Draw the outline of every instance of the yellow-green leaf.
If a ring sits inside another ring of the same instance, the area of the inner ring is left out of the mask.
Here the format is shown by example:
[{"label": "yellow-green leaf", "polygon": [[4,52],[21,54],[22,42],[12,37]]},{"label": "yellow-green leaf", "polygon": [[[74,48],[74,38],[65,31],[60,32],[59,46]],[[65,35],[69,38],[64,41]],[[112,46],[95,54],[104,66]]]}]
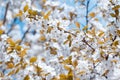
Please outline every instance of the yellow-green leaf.
[{"label": "yellow-green leaf", "polygon": [[120,43],[119,42],[118,40],[115,40],[112,45],[116,46]]},{"label": "yellow-green leaf", "polygon": [[50,47],[50,53],[54,55],[58,54],[57,53],[57,50],[56,52],[57,48],[52,47],[54,48]]},{"label": "yellow-green leaf", "polygon": [[26,12],[29,8],[28,4],[27,3],[24,7],[24,12]]},{"label": "yellow-green leaf", "polygon": [[98,44],[104,44],[104,41],[98,40]]},{"label": "yellow-green leaf", "polygon": [[86,31],[88,28],[88,26],[83,26],[85,27],[81,30]]},{"label": "yellow-green leaf", "polygon": [[106,76],[108,74],[109,70],[105,70],[103,74],[102,75],[102,76]]},{"label": "yellow-green leaf", "polygon": [[67,76],[65,74],[61,74],[59,75],[60,79],[58,80],[67,80]]},{"label": "yellow-green leaf", "polygon": [[23,13],[20,9],[19,12],[19,13],[15,15],[15,17],[19,17],[23,15]]},{"label": "yellow-green leaf", "polygon": [[70,40],[72,38],[71,35],[68,35],[67,39]]},{"label": "yellow-green leaf", "polygon": [[92,12],[88,15],[93,18],[93,16],[94,18],[96,14],[93,12]]},{"label": "yellow-green leaf", "polygon": [[7,41],[7,43],[9,43],[11,47],[15,47],[15,42],[10,38],[8,38]]},{"label": "yellow-green leaf", "polygon": [[24,78],[24,80],[30,80],[29,74],[28,76],[27,74]]},{"label": "yellow-green leaf", "polygon": [[37,57],[34,57],[30,58],[30,63],[33,63],[37,61]]},{"label": "yellow-green leaf", "polygon": [[43,17],[44,19],[48,19],[51,13],[51,10],[47,12]]},{"label": "yellow-green leaf", "polygon": [[4,31],[0,29],[0,35],[4,33]]},{"label": "yellow-green leaf", "polygon": [[51,31],[53,28],[52,27],[48,27],[47,32],[47,33],[51,33]]},{"label": "yellow-green leaf", "polygon": [[73,71],[71,69],[68,73],[67,78],[67,80],[73,80]]},{"label": "yellow-green leaf", "polygon": [[79,22],[75,22],[76,27],[80,28],[80,26]]},{"label": "yellow-green leaf", "polygon": [[25,49],[21,51],[19,55],[20,57],[24,57],[25,56],[27,52],[25,51],[28,49]]},{"label": "yellow-green leaf", "polygon": [[76,74],[81,75],[82,75],[86,73],[86,71],[84,70],[82,70]]},{"label": "yellow-green leaf", "polygon": [[46,41],[46,37],[45,36],[41,36],[39,40],[42,41]]},{"label": "yellow-green leaf", "polygon": [[120,37],[120,30],[117,30],[117,33]]},{"label": "yellow-green leaf", "polygon": [[100,37],[103,36],[104,32],[103,31],[99,31],[101,32],[97,35]]},{"label": "yellow-green leaf", "polygon": [[63,44],[66,44],[69,40],[66,40],[66,42],[65,40]]},{"label": "yellow-green leaf", "polygon": [[33,13],[32,9],[29,9],[28,11],[29,15],[32,15]]},{"label": "yellow-green leaf", "polygon": [[109,14],[113,17],[115,17],[117,16],[113,13]]},{"label": "yellow-green leaf", "polygon": [[20,51],[22,47],[20,45],[16,45],[15,48],[17,51]]},{"label": "yellow-green leaf", "polygon": [[13,62],[9,62],[7,63],[6,64],[8,69],[12,69],[14,67],[14,63]]},{"label": "yellow-green leaf", "polygon": [[47,2],[45,1],[47,0],[42,0],[43,3]]},{"label": "yellow-green leaf", "polygon": [[15,72],[15,70],[13,70],[9,72],[7,76],[13,75]]},{"label": "yellow-green leaf", "polygon": [[76,60],[75,59],[72,63],[72,64],[75,69],[78,64],[78,61]]},{"label": "yellow-green leaf", "polygon": [[15,72],[15,74],[19,72],[20,68],[17,68]]},{"label": "yellow-green leaf", "polygon": [[120,7],[120,5],[117,5],[112,8],[114,10],[118,10]]},{"label": "yellow-green leaf", "polygon": [[63,63],[66,64],[71,65],[72,63],[72,56],[70,56],[66,59],[65,59]]},{"label": "yellow-green leaf", "polygon": [[71,67],[66,65],[64,65],[64,68],[68,71],[72,70],[71,69]]},{"label": "yellow-green leaf", "polygon": [[37,11],[33,10],[32,13],[33,16],[35,16],[39,13]]}]

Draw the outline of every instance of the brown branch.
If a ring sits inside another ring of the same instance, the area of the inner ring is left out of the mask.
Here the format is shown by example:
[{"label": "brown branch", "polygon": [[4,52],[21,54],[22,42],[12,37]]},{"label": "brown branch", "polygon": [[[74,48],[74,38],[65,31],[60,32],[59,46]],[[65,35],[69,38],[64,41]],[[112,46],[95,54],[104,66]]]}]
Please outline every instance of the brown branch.
[{"label": "brown branch", "polygon": [[76,37],[76,35],[68,31],[64,30],[64,33],[68,33]]},{"label": "brown branch", "polygon": [[30,29],[30,27],[28,27],[28,28],[24,34],[19,44],[21,44],[26,36],[26,35]]},{"label": "brown branch", "polygon": [[5,24],[6,20],[7,13],[9,5],[9,1],[6,6],[5,15],[4,15],[3,26]]},{"label": "brown branch", "polygon": [[6,34],[8,35],[13,29],[14,28],[14,24],[13,22],[10,28],[7,32]]},{"label": "brown branch", "polygon": [[88,22],[89,22],[88,18],[88,14],[89,12],[88,11],[90,0],[87,1],[86,10],[86,24],[88,27]]},{"label": "brown branch", "polygon": [[115,35],[113,39],[112,37],[112,43],[109,45],[112,46],[114,41],[116,40],[117,36]]},{"label": "brown branch", "polygon": [[92,75],[94,72],[94,75],[92,76],[90,76],[90,80],[94,80],[96,76],[97,75],[101,75],[99,74],[101,73],[95,72],[95,68],[99,65],[100,62],[99,61],[97,65],[96,66],[93,62],[93,68],[91,72]]},{"label": "brown branch", "polygon": [[68,33],[76,37],[77,37],[76,34],[70,32],[65,30],[62,28],[58,27],[57,26],[58,30],[62,31],[63,30],[65,32],[63,33]]},{"label": "brown branch", "polygon": [[85,39],[84,37],[82,41],[92,49],[94,53],[95,50],[92,46],[88,44],[88,43]]},{"label": "brown branch", "polygon": [[117,37],[116,34],[112,40],[114,42],[116,39]]}]

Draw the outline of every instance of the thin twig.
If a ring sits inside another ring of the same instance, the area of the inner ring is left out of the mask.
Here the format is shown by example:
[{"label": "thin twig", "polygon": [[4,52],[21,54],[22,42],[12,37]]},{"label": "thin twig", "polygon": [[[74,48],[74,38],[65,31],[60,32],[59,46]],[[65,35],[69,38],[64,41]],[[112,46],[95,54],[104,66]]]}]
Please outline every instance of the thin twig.
[{"label": "thin twig", "polygon": [[30,27],[28,27],[28,28],[25,32],[19,44],[21,44],[26,36],[26,35],[30,29]]},{"label": "thin twig", "polygon": [[76,35],[68,31],[64,30],[64,33],[68,33],[71,34],[76,37]]},{"label": "thin twig", "polygon": [[8,30],[6,34],[8,35],[13,29],[15,21],[18,19],[16,18],[14,18],[14,19],[9,30]]},{"label": "thin twig", "polygon": [[112,37],[112,42],[110,46],[112,46],[114,41],[116,40],[117,36],[115,35],[113,39]]},{"label": "thin twig", "polygon": [[99,75],[101,74],[97,72],[95,72],[95,68],[99,65],[100,62],[99,61],[97,65],[96,66],[93,62],[93,68],[91,72],[91,74],[96,73],[92,76],[90,76],[90,80],[94,80],[96,76],[96,74]]},{"label": "thin twig", "polygon": [[88,17],[89,9],[88,11],[90,0],[87,1],[86,10],[86,25],[88,25]]},{"label": "thin twig", "polygon": [[85,39],[84,37],[82,41],[92,49],[94,53],[95,50],[92,46],[88,44],[88,43]]},{"label": "thin twig", "polygon": [[3,24],[5,24],[6,20],[7,13],[9,5],[9,1],[6,6],[5,13],[3,21]]},{"label": "thin twig", "polygon": [[99,61],[95,66],[94,64],[94,68],[96,68],[100,63]]},{"label": "thin twig", "polygon": [[117,37],[116,34],[112,40],[114,42],[116,39]]},{"label": "thin twig", "polygon": [[14,24],[13,22],[10,28],[7,32],[6,34],[8,35],[13,29]]},{"label": "thin twig", "polygon": [[76,37],[76,34],[70,32],[65,30],[62,28],[58,27],[57,26],[58,30],[62,31],[63,30],[65,32],[63,33],[68,33]]}]

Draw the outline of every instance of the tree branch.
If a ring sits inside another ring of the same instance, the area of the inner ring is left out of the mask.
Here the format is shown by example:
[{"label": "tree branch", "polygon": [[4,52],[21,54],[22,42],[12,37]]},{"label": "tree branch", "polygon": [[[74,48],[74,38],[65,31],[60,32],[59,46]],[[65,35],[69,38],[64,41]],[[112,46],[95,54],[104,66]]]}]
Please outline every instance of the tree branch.
[{"label": "tree branch", "polygon": [[76,37],[77,37],[76,34],[70,32],[65,30],[59,27],[58,28],[57,26],[58,30],[62,31],[63,30],[65,32],[63,33],[68,33]]},{"label": "tree branch", "polygon": [[7,13],[9,5],[9,1],[6,6],[5,13],[3,21],[3,26],[5,24],[6,20]]},{"label": "tree branch", "polygon": [[7,32],[6,34],[8,35],[13,29],[14,23],[13,23],[10,28]]},{"label": "tree branch", "polygon": [[95,50],[92,46],[88,44],[88,43],[85,39],[84,37],[82,41],[92,49],[94,53]]},{"label": "tree branch", "polygon": [[28,28],[25,32],[19,44],[21,44],[26,36],[26,35],[30,29],[30,27],[28,27]]},{"label": "tree branch", "polygon": [[76,35],[68,31],[64,30],[64,33],[68,33],[71,34],[76,37]]},{"label": "tree branch", "polygon": [[86,25],[88,25],[88,16],[89,10],[88,9],[90,1],[91,0],[87,0],[86,11]]}]

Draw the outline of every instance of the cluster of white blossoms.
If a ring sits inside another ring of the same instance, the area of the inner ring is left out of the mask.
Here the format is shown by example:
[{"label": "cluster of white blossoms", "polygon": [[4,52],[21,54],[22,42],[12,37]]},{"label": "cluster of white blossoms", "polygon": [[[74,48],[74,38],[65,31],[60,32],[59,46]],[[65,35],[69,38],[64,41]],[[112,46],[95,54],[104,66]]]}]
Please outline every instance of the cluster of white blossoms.
[{"label": "cluster of white blossoms", "polygon": [[[88,22],[82,29],[81,26],[80,21],[77,21],[79,14],[77,5],[82,3],[78,0],[74,1],[77,6],[70,6],[57,0],[25,0],[27,1],[19,0],[10,0],[10,2],[1,2],[1,4],[7,4],[6,9],[6,15],[3,21],[0,22],[0,79],[3,80],[119,80],[120,78],[120,72],[119,74],[120,68],[120,36],[119,19],[119,10],[120,6],[117,2],[117,0],[114,1],[110,0],[106,0],[106,4],[103,0],[98,0],[98,4],[92,12],[87,12],[85,17]],[[18,25],[13,23],[9,29],[8,26],[14,18],[18,18],[22,21],[26,23],[23,29],[24,33],[21,39],[20,29]],[[85,0],[81,0],[83,5],[85,6],[86,11],[89,6],[86,7],[87,1]],[[106,20],[104,27],[99,18]],[[68,27],[72,25],[76,27],[73,30]],[[15,7],[15,9],[12,8]]]}]

